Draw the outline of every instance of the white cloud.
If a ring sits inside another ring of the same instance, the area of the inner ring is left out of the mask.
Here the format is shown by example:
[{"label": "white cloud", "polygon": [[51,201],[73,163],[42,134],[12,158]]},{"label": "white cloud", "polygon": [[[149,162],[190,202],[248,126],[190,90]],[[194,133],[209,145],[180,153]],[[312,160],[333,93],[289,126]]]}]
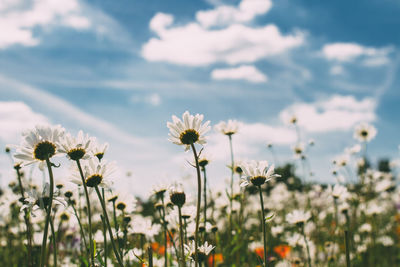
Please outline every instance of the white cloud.
[{"label": "white cloud", "polygon": [[[284,126],[274,125],[270,125],[262,123],[241,123],[240,125],[239,132],[233,136],[235,155],[243,159],[250,159],[259,156],[260,152],[265,151],[267,143],[271,143],[275,145],[290,145],[296,142],[297,138],[296,134],[294,130]],[[227,137],[218,132],[215,132],[209,135],[209,142],[206,146],[206,151],[211,155],[213,160],[226,160],[229,155],[229,151],[227,150],[228,142]]]},{"label": "white cloud", "polygon": [[0,129],[2,129],[0,132],[0,139],[5,143],[14,143],[20,140],[17,138],[20,136],[21,132],[25,130],[33,127],[38,124],[48,124],[48,119],[43,115],[35,112],[28,106],[22,102],[0,102]]},{"label": "white cloud", "polygon": [[330,98],[325,100],[321,100],[311,103],[300,103],[294,104],[281,111],[280,116],[283,121],[287,122],[288,118],[294,115],[298,117],[298,125],[309,132],[347,131],[353,128],[358,122],[370,122],[376,119],[375,111],[376,103],[372,98],[366,98],[359,100],[352,96],[345,96],[335,95]]},{"label": "white cloud", "polygon": [[13,45],[32,46],[36,46],[42,41],[41,31],[50,31],[57,27],[65,27],[77,30],[90,30],[101,36],[106,35],[115,42],[126,41],[126,34],[122,28],[111,18],[95,7],[90,7],[81,0],[70,0],[66,1],[54,0],[0,0],[0,49],[5,49]]},{"label": "white cloud", "polygon": [[159,94],[155,93],[147,95],[144,96],[140,95],[134,95],[131,97],[131,101],[134,103],[138,103],[143,102],[149,104],[153,106],[159,106],[161,103],[161,98]]},{"label": "white cloud", "polygon": [[388,56],[393,49],[389,47],[380,48],[366,47],[356,43],[333,43],[324,45],[322,49],[322,53],[325,58],[329,60],[340,62],[351,62],[358,58],[363,57],[364,59],[363,65],[371,67],[384,65],[390,62]]},{"label": "white cloud", "polygon": [[[284,53],[291,49],[302,45],[304,41],[304,33],[299,31],[286,35],[281,34],[277,26],[273,24],[257,27],[250,26],[241,24],[250,21],[257,15],[267,13],[272,3],[268,0],[243,0],[238,7],[222,5],[211,10],[197,12],[195,21],[182,25],[173,25],[174,18],[171,14],[157,13],[151,20],[149,26],[157,35],[142,46],[141,54],[148,61],[162,61],[181,65],[198,66],[207,65],[218,62],[222,62],[230,64],[251,63],[261,59]],[[216,25],[221,26],[213,29],[208,27]]]},{"label": "white cloud", "polygon": [[243,65],[235,68],[219,69],[212,70],[211,77],[216,80],[222,80],[226,79],[237,80],[246,80],[255,83],[259,83],[266,82],[268,79],[266,75],[261,72],[255,67],[251,65]]},{"label": "white cloud", "polygon": [[334,65],[336,66],[332,66],[330,69],[330,74],[335,75],[341,75],[345,73],[343,66],[339,65]]},{"label": "white cloud", "polygon": [[200,11],[196,13],[196,19],[202,26],[206,28],[214,26],[223,26],[228,25],[234,23],[241,23],[248,22],[252,20],[258,15],[264,14],[268,12],[272,6],[272,2],[269,0],[242,0],[238,7],[223,5],[219,6],[212,10]]}]

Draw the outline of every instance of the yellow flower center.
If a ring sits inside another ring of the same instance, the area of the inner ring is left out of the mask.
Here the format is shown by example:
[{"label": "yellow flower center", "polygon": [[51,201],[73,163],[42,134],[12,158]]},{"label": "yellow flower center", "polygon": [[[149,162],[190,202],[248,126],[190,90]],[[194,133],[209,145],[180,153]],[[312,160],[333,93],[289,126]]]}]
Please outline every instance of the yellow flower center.
[{"label": "yellow flower center", "polygon": [[189,145],[193,144],[199,140],[199,134],[196,130],[192,129],[187,129],[189,130],[186,130],[180,134],[180,140],[183,144],[188,145]]},{"label": "yellow flower center", "polygon": [[48,141],[44,141],[39,143],[35,146],[33,153],[34,154],[34,158],[42,161],[52,157],[55,154],[56,150],[56,146],[52,143]]}]

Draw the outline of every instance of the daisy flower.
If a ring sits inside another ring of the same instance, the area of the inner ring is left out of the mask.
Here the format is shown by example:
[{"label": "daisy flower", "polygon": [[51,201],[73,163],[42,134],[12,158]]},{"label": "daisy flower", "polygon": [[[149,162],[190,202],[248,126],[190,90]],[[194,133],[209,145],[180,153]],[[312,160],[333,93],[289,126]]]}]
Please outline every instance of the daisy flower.
[{"label": "daisy flower", "polygon": [[[109,182],[110,177],[115,170],[115,164],[112,162],[107,162],[105,161],[101,162],[96,158],[92,158],[83,164],[83,169],[85,181],[87,187],[94,187],[98,186],[102,187],[106,187],[106,188],[110,186],[110,180]],[[77,169],[71,181],[77,184],[81,186],[82,180],[78,170]]]},{"label": "daisy flower", "polygon": [[202,262],[205,261],[210,252],[215,248],[215,246],[209,245],[207,241],[202,245],[198,247],[198,257],[194,254],[196,254],[195,242],[193,239],[190,244],[191,245],[184,244],[187,256],[188,255],[194,262],[196,259],[197,257],[198,261],[198,262]]},{"label": "daisy flower", "polygon": [[238,132],[239,126],[239,122],[235,120],[228,120],[228,122],[222,121],[216,125],[214,126],[215,130],[216,130],[222,133],[222,134],[230,136]]},{"label": "daisy flower", "polygon": [[15,155],[14,153],[14,158],[18,160],[22,161],[23,165],[28,165],[37,162],[41,162],[40,167],[43,168],[46,159],[50,159],[57,154],[58,144],[63,135],[64,135],[65,129],[58,125],[55,126],[37,126],[33,129],[23,133],[23,140],[20,146],[18,146]]},{"label": "daisy flower", "polygon": [[100,144],[97,142],[96,138],[93,138],[92,143],[92,151],[93,155],[99,159],[100,162],[104,156],[104,155],[107,150],[109,146],[109,144],[108,143]]},{"label": "daisy flower", "polygon": [[355,139],[361,142],[368,142],[370,141],[376,136],[377,132],[376,128],[374,126],[367,123],[361,123],[355,127],[355,130],[353,136]]},{"label": "daisy flower", "polygon": [[191,145],[195,144],[195,143],[203,145],[207,142],[204,134],[210,130],[209,121],[208,121],[203,124],[202,123],[204,115],[197,114],[194,116],[190,114],[187,110],[183,115],[181,121],[177,116],[172,116],[173,122],[168,122],[167,125],[170,131],[169,135],[170,139],[169,140],[175,144],[185,146],[185,151],[189,150]]},{"label": "daisy flower", "polygon": [[311,218],[311,214],[309,211],[305,212],[300,210],[295,210],[290,213],[286,215],[286,221],[291,224],[301,225],[305,223],[307,220]]},{"label": "daisy flower", "polygon": [[[31,189],[31,190],[26,193],[28,193],[28,197],[24,199],[24,204],[21,208],[21,211],[22,210],[26,209],[31,211],[33,217],[34,216],[35,217],[34,211],[39,210],[37,209],[42,209],[46,210],[50,203],[50,187],[49,183],[46,183],[42,192],[41,192],[36,189]],[[61,197],[54,197],[52,198],[65,206],[67,206],[67,204],[63,198]]]},{"label": "daisy flower", "polygon": [[274,165],[271,165],[268,169],[268,162],[266,161],[251,161],[249,162],[245,162],[241,163],[241,169],[243,170],[244,176],[240,185],[241,187],[245,187],[251,183],[256,186],[260,186],[262,185],[273,178],[278,177],[280,177],[280,175],[274,173]]},{"label": "daisy flower", "polygon": [[77,137],[74,137],[69,133],[66,134],[60,143],[60,146],[58,150],[61,154],[62,153],[66,154],[69,159],[74,160],[78,160],[82,159],[86,160],[90,158],[90,153],[91,146],[93,139],[88,134],[84,135],[82,131],[79,131]]},{"label": "daisy flower", "polygon": [[178,184],[175,185],[170,187],[169,191],[170,195],[170,200],[173,204],[181,207],[185,204],[186,200],[186,196],[183,189],[182,185]]}]

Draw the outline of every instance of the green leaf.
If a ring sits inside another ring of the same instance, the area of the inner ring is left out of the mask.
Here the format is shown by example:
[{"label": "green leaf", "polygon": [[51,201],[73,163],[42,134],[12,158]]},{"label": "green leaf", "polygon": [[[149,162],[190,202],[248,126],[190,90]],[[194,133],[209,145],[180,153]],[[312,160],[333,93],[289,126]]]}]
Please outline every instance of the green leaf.
[{"label": "green leaf", "polygon": [[275,217],[275,213],[272,213],[268,215],[265,217],[265,222],[269,222],[270,221]]}]

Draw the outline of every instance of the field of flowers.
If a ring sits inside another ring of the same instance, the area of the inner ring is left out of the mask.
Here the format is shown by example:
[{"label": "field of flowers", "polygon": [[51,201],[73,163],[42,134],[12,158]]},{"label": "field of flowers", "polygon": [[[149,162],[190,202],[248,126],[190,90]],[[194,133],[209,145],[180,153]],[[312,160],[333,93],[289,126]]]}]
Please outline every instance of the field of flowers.
[{"label": "field of flowers", "polygon": [[[400,212],[400,192],[396,178],[395,162],[387,160],[370,161],[366,145],[375,138],[377,131],[372,125],[361,123],[354,129],[354,146],[346,149],[343,155],[332,162],[332,174],[337,182],[330,184],[314,183],[309,164],[308,152],[314,145],[314,141],[301,142],[297,118],[292,116],[290,123],[299,135],[298,143],[293,145],[293,155],[303,169],[295,172],[295,166],[289,163],[278,166],[264,161],[234,161],[235,134],[240,130],[240,124],[233,120],[216,124],[213,129],[226,136],[226,153],[232,157],[226,164],[230,181],[224,190],[218,191],[208,186],[207,168],[212,162],[207,156],[207,134],[212,128],[202,115],[185,112],[180,119],[174,115],[168,125],[171,141],[192,155],[193,176],[190,186],[196,194],[189,195],[181,184],[172,179],[164,184],[155,184],[148,199],[119,193],[113,186],[116,164],[107,157],[108,144],[100,144],[96,139],[81,132],[75,137],[60,126],[38,126],[22,134],[22,143],[4,148],[13,163],[14,174],[7,188],[2,188],[0,198],[0,266],[203,266],[252,266],[400,266]],[[39,168],[43,173],[44,185],[33,183],[32,168]],[[58,167],[68,170],[69,178],[61,180],[53,174]],[[67,157],[69,164],[61,164],[56,156]],[[265,146],[274,154],[273,143]]]}]

